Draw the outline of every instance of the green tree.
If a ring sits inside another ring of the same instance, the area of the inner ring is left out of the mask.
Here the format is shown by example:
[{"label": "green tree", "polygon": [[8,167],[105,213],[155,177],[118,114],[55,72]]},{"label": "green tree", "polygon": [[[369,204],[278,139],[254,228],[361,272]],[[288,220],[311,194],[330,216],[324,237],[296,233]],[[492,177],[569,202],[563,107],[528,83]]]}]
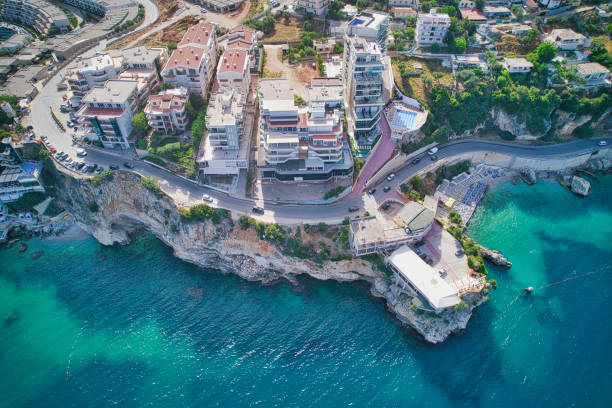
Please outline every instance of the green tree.
[{"label": "green tree", "polygon": [[144,112],[141,112],[133,116],[131,123],[132,123],[133,132],[138,135],[143,135],[147,134],[150,128],[146,116]]},{"label": "green tree", "polygon": [[461,54],[465,53],[467,46],[466,40],[463,38],[455,38],[454,41],[451,51],[456,54]]},{"label": "green tree", "polygon": [[434,54],[440,53],[441,49],[441,47],[439,43],[432,43],[430,47],[430,52]]},{"label": "green tree", "polygon": [[535,50],[535,54],[536,54],[540,63],[547,63],[551,61],[555,56],[557,51],[554,45],[548,42],[545,42],[538,45]]}]

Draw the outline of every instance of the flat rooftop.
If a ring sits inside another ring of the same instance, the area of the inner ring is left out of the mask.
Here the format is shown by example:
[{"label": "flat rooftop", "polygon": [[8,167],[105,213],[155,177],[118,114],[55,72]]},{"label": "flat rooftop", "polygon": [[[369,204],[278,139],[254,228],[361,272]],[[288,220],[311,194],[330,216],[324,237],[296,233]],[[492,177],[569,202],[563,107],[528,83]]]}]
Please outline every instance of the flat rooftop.
[{"label": "flat rooftop", "polygon": [[130,95],[132,95],[138,86],[138,81],[126,80],[109,80],[104,85],[104,87],[98,87],[92,88],[88,94],[84,96],[82,101],[85,102],[124,103]]},{"label": "flat rooftop", "polygon": [[387,259],[390,264],[396,272],[409,282],[419,293],[423,295],[434,308],[438,309],[451,307],[457,305],[460,301],[457,290],[453,289],[450,285],[443,280],[433,268],[426,263],[413,251],[409,247],[404,245],[392,253]]},{"label": "flat rooftop", "polygon": [[294,90],[291,86],[290,82],[286,79],[260,79],[258,82],[258,91],[261,99],[270,100],[281,100],[294,99]]}]

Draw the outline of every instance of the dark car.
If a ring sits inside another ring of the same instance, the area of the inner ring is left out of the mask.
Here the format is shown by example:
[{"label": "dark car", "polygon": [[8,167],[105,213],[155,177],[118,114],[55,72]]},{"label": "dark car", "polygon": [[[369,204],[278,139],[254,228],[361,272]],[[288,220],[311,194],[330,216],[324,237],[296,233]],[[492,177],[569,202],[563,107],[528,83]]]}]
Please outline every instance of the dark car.
[{"label": "dark car", "polygon": [[391,187],[389,186],[385,186],[383,189],[384,192],[386,192],[390,191]]},{"label": "dark car", "polygon": [[76,168],[79,170],[81,170],[85,165],[85,163],[81,162],[77,164]]},{"label": "dark car", "polygon": [[376,192],[376,188],[373,188],[369,190],[369,194],[372,195]]},{"label": "dark car", "polygon": [[381,209],[386,211],[391,205],[391,203],[390,202],[386,202],[382,205]]},{"label": "dark car", "polygon": [[119,166],[113,164],[108,167],[112,170],[118,170],[119,168]]},{"label": "dark car", "polygon": [[350,212],[356,212],[360,209],[357,207],[349,207],[348,210]]},{"label": "dark car", "polygon": [[123,165],[127,168],[132,169],[134,168],[133,164],[129,162],[125,162]]},{"label": "dark car", "polygon": [[418,158],[416,158],[412,160],[412,164],[414,165],[419,163],[421,159],[417,157]]},{"label": "dark car", "polygon": [[258,206],[254,206],[252,209],[253,212],[256,213],[260,214],[264,214],[264,210],[263,208]]},{"label": "dark car", "polygon": [[424,241],[419,241],[415,243],[414,246],[417,247],[417,248],[422,246],[423,244],[424,246]]},{"label": "dark car", "polygon": [[438,160],[438,156],[434,154],[435,155],[430,156],[431,161],[435,161]]}]

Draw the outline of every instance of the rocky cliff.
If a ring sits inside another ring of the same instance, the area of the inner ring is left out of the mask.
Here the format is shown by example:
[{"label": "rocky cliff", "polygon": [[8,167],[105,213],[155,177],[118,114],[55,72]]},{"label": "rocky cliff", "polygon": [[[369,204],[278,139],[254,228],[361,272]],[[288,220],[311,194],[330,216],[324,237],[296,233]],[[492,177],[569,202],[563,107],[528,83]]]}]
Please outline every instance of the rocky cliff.
[{"label": "rocky cliff", "polygon": [[151,232],[173,249],[176,256],[204,268],[211,268],[226,273],[236,274],[247,280],[268,282],[283,278],[292,281],[297,274],[307,274],[316,279],[344,281],[364,280],[370,283],[372,295],[385,299],[388,307],[400,320],[412,327],[428,341],[434,343],[443,342],[451,333],[465,328],[474,308],[484,301],[484,297],[478,293],[464,296],[466,307],[459,310],[450,309],[439,315],[422,311],[412,305],[412,298],[404,294],[399,294],[389,278],[371,263],[361,259],[354,259],[335,262],[329,261],[319,265],[307,260],[285,256],[273,245],[259,238],[253,228],[245,230],[234,224],[234,220],[223,218],[215,224],[211,220],[189,223],[182,221],[177,205],[168,196],[150,191],[141,185],[140,176],[122,171],[114,173],[112,177],[95,185],[90,181],[64,176],[58,176],[58,198],[80,226],[104,245],[118,243],[125,244],[130,241],[130,232],[141,227]]},{"label": "rocky cliff", "polygon": [[528,129],[526,122],[515,116],[509,114],[502,109],[492,109],[491,116],[493,121],[493,125],[502,130],[510,133],[520,140],[534,140],[544,135],[549,130],[551,125],[550,121],[545,121],[546,131],[541,134],[532,134]]}]

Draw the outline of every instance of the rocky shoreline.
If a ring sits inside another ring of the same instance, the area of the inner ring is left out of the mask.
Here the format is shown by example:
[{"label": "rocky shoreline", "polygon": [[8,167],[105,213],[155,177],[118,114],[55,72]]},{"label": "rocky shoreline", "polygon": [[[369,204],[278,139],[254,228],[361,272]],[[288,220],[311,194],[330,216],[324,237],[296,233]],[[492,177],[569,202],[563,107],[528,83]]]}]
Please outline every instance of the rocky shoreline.
[{"label": "rocky shoreline", "polygon": [[346,282],[361,280],[369,283],[372,296],[384,299],[389,310],[404,324],[411,327],[429,343],[440,343],[453,333],[465,329],[474,309],[488,298],[483,294],[475,293],[464,296],[465,307],[446,311],[438,315],[416,308],[409,296],[397,293],[391,279],[373,263],[359,258],[339,261],[326,261],[319,265],[310,260],[286,256],[272,244],[259,238],[254,229],[243,230],[230,218],[214,223],[209,219],[199,222],[185,222],[181,218],[177,204],[168,196],[150,191],[142,186],[138,175],[119,171],[114,174],[112,179],[93,186],[90,181],[77,179],[61,174],[57,176],[58,200],[74,218],[78,226],[104,245],[129,244],[131,231],[146,229],[173,249],[175,256],[200,267],[214,269],[224,273],[237,275],[247,280],[268,283],[281,279],[294,282],[297,275],[306,274],[316,279]]}]

